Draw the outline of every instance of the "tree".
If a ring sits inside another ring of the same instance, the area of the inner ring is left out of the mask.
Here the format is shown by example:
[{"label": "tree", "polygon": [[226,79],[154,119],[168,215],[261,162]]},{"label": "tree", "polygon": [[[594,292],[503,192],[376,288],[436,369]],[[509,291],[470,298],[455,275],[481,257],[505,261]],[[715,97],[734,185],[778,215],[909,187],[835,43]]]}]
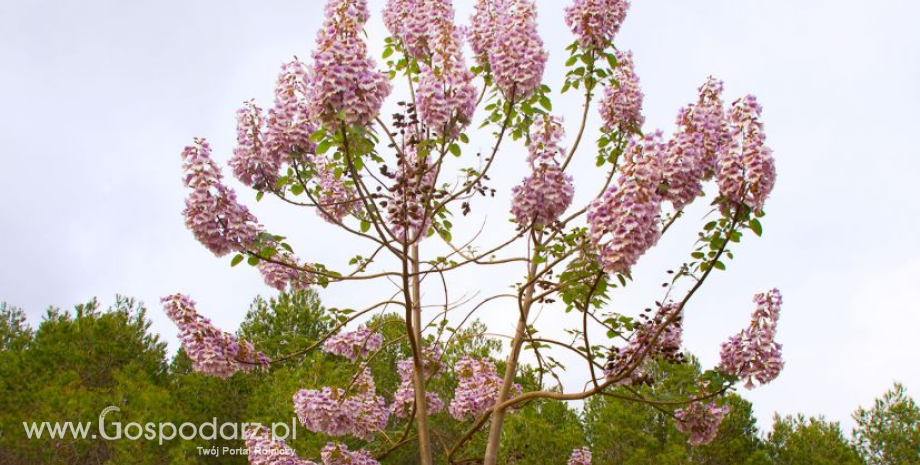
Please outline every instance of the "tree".
[{"label": "tree", "polygon": [[[679,112],[678,127],[667,140],[661,132],[643,129],[642,94],[631,53],[612,46],[629,4],[626,0],[575,0],[564,17],[575,35],[561,92],[583,93],[584,110],[567,149],[563,121],[553,114],[552,90],[542,82],[548,54],[538,32],[533,0],[478,0],[468,33],[476,64],[468,68],[450,0],[390,0],[382,15],[391,35],[383,44],[387,71],[380,72],[369,55],[363,29],[370,16],[365,0],[329,0],[310,65],[295,60],[282,66],[272,107],[266,112],[251,100],[237,113],[238,145],[229,163],[236,178],[255,191],[256,202],[268,197],[291,206],[315,210],[326,223],[367,246],[343,265],[302,262],[284,235],[268,232],[225,182],[206,139],[197,139],[181,153],[189,195],[184,214],[193,236],[218,257],[232,255],[232,266],[245,262],[259,270],[267,284],[279,290],[375,281],[393,283],[393,295],[363,309],[330,309],[332,328],[303,350],[277,355],[278,340],[260,352],[257,338],[223,332],[201,315],[189,297],[178,293],[164,299],[166,313],[177,325],[193,369],[222,378],[284,364],[313,347],[354,362],[343,386],[337,374],[323,374],[324,387],[306,387],[295,394],[293,407],[304,427],[321,437],[354,438],[325,446],[319,454],[324,463],[367,463],[394,453],[391,448],[417,446],[419,463],[455,462],[484,446],[482,463],[495,465],[505,453],[520,452],[508,437],[509,415],[526,415],[528,405],[569,418],[568,412],[547,403],[582,400],[648,382],[647,361],[679,361],[683,309],[713,273],[725,269],[743,235],[761,235],[765,203],[776,181],[772,152],[766,145],[759,103],[753,95],[738,99],[726,110],[721,82],[709,78],[694,103]],[[774,290],[756,295],[752,324],[723,344],[721,364],[703,373],[664,409],[694,446],[711,442],[728,412],[725,395],[737,381],[749,388],[775,380],[784,364],[775,337],[782,297]],[[633,266],[704,192],[704,181],[715,180],[714,209],[688,259],[679,260],[645,318],[609,309],[610,295],[631,283]],[[528,148],[527,175],[510,196],[514,231],[491,227],[485,244],[459,223],[497,192],[490,184],[495,159],[516,140]],[[511,342],[501,362],[452,351],[474,312],[503,301],[510,302],[518,323],[512,333],[488,332]],[[602,129],[591,155],[598,168],[593,202],[575,207],[571,166],[586,135],[593,103],[599,108]],[[459,269],[503,269],[513,291],[467,299],[451,299],[451,284]],[[559,378],[558,350],[578,354],[591,374],[582,391],[566,392],[543,381]],[[545,333],[532,321],[545,308],[559,308],[571,316],[565,341]],[[483,104],[482,124],[495,134],[489,150],[475,158],[467,131]],[[246,438],[251,451],[289,448],[262,429],[253,429]],[[391,120],[380,115],[385,101],[395,84],[406,85],[411,101],[397,103]],[[374,320],[394,308],[400,313],[398,338],[385,337]],[[404,341],[410,350],[382,371],[374,368],[379,354],[393,354]],[[523,354],[533,358],[537,384],[525,383]],[[447,420],[463,431],[447,444],[439,428]],[[379,438],[402,438],[380,449]],[[386,390],[393,381],[399,382],[391,396]],[[270,460],[252,452],[251,461]]]},{"label": "tree", "polygon": [[854,448],[843,435],[838,423],[826,421],[822,418],[807,418],[801,415],[795,417],[790,416],[782,418],[775,417],[773,429],[768,435],[766,441],[767,448],[772,464],[777,465],[795,465],[799,464],[828,465],[859,465],[864,463],[856,452]]},{"label": "tree", "polygon": [[870,409],[859,408],[853,415],[857,425],[853,432],[855,444],[862,457],[871,465],[898,465],[920,464],[920,409],[901,384],[895,383],[894,387],[883,395],[880,399],[876,399],[874,406]]},{"label": "tree", "polygon": [[[4,345],[0,353],[3,375],[0,379],[0,461],[5,464],[89,464],[122,463],[150,464],[185,463],[181,460],[171,461],[169,455],[189,446],[180,442],[171,442],[161,447],[154,441],[105,441],[87,436],[50,437],[49,430],[40,437],[29,437],[23,424],[59,423],[89,424],[95,434],[100,413],[111,405],[120,409],[106,417],[109,422],[161,423],[181,417],[181,413],[172,400],[168,387],[164,344],[149,332],[150,323],[146,316],[146,309],[135,300],[119,296],[112,307],[102,311],[97,300],[77,305],[71,313],[50,308],[34,333],[25,323],[20,310],[3,313],[4,320],[19,322],[3,327],[16,329],[4,335],[5,340],[18,342]],[[107,422],[106,434],[115,436],[116,430]]]}]

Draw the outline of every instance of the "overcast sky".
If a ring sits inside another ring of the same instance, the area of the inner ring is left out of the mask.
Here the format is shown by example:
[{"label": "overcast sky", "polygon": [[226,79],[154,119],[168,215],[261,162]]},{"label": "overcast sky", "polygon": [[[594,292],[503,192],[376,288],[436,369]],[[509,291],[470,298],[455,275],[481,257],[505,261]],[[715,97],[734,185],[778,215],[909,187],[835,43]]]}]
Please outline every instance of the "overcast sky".
[{"label": "overcast sky", "polygon": [[[695,99],[696,88],[711,74],[725,80],[728,100],[753,92],[762,101],[769,145],[774,148],[780,179],[767,207],[764,237],[741,244],[727,273],[716,274],[687,310],[685,345],[708,367],[718,362],[718,344],[745,324],[752,309],[751,296],[776,285],[785,295],[779,335],[788,367],[776,382],[743,395],[753,401],[756,414],[766,426],[774,413],[822,414],[851,427],[850,413],[900,380],[916,398],[920,393],[920,305],[916,296],[920,277],[918,182],[920,167],[915,107],[920,103],[920,2],[905,0],[636,0],[616,44],[632,50],[645,93],[646,129],[672,130],[677,109]],[[118,293],[137,297],[150,305],[154,327],[175,349],[175,329],[159,310],[158,297],[179,291],[191,294],[224,329],[235,330],[253,296],[272,294],[255,271],[211,256],[184,227],[179,151],[196,135],[210,138],[218,161],[227,161],[235,143],[234,110],[251,97],[268,107],[279,64],[295,55],[307,59],[322,17],[320,1],[218,0],[100,1],[3,0],[0,4],[0,188],[1,300],[24,308],[35,325],[48,305],[68,307],[97,295],[106,304]],[[346,238],[307,211],[293,211],[267,200],[255,206],[253,193],[236,188],[270,230],[289,235],[302,258],[338,267],[368,248]],[[616,309],[633,313],[658,299],[664,271],[679,264],[689,252],[706,210],[699,204],[636,268],[637,283],[613,298]],[[489,221],[481,242],[485,246],[508,236],[508,190],[521,179],[524,153],[519,143],[502,151],[493,176],[499,195],[493,202],[474,204],[476,221],[460,231],[475,231],[485,216]],[[573,39],[561,18],[566,1],[540,0],[540,29],[552,55],[545,82],[560,89],[566,47]],[[523,270],[507,269],[497,273],[463,273],[450,285],[455,297],[505,289]],[[355,308],[386,295],[392,287],[380,284],[358,294],[354,286],[334,287],[320,292],[327,305]],[[596,194],[602,174],[593,168],[589,142],[574,165],[578,203],[584,204]],[[499,304],[479,315],[498,332],[510,332],[516,310]],[[556,110],[570,122],[577,120],[579,96],[555,97]],[[539,322],[549,332],[574,324],[556,309],[546,309]],[[368,33],[377,40],[384,36],[380,14],[384,1],[374,0]],[[573,368],[566,376],[567,386],[576,388],[586,380],[584,370]],[[491,143],[486,131],[473,139],[468,158]],[[458,19],[466,24],[473,1],[457,2]]]}]

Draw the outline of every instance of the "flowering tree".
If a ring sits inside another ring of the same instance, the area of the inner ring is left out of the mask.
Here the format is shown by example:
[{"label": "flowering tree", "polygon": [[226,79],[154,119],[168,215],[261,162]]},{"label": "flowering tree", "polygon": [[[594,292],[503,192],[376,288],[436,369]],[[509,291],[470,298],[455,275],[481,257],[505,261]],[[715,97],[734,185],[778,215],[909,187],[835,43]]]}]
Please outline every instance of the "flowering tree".
[{"label": "flowering tree", "polygon": [[[387,439],[388,449],[351,451],[345,444],[332,442],[321,452],[323,464],[372,464],[409,441],[417,441],[421,464],[434,463],[429,417],[447,414],[463,424],[467,432],[446,448],[445,461],[496,464],[505,416],[524,403],[535,399],[571,401],[607,393],[611,388],[656,382],[644,366],[652,359],[681,363],[682,320],[688,303],[714,270],[722,270],[745,232],[760,235],[764,204],[774,185],[775,169],[760,119],[761,107],[752,95],[724,106],[722,82],[709,78],[693,103],[680,110],[672,135],[643,129],[642,94],[631,53],[612,45],[629,7],[629,0],[574,0],[564,19],[578,40],[570,46],[563,92],[583,94],[584,112],[567,147],[563,121],[552,114],[551,89],[542,83],[548,54],[537,31],[537,10],[532,0],[478,0],[468,28],[456,26],[451,0],[389,0],[382,16],[391,34],[384,44],[388,70],[380,71],[368,54],[363,28],[370,16],[366,0],[328,0],[311,63],[295,60],[282,66],[271,109],[248,101],[238,113],[238,145],[229,163],[237,179],[257,192],[257,201],[267,194],[293,206],[314,209],[323,220],[370,245],[370,255],[353,257],[347,270],[299,260],[284,236],[268,232],[225,184],[206,140],[198,139],[183,151],[186,186],[191,190],[184,213],[188,229],[217,257],[233,254],[232,265],[246,261],[260,271],[268,285],[279,290],[388,279],[398,287],[394,297],[359,311],[338,313],[336,329],[310,346],[355,362],[351,385],[297,392],[292,406],[304,428],[335,437],[349,436],[367,441],[382,433]],[[668,412],[693,445],[711,442],[726,411],[722,396],[741,380],[749,388],[772,381],[783,367],[780,345],[773,341],[782,297],[774,290],[758,295],[751,325],[722,345],[721,364],[705,373],[681,402],[632,397]],[[635,318],[608,309],[610,293],[632,281],[631,268],[679,220],[686,205],[705,197],[704,184],[714,179],[713,210],[690,257],[674,271],[651,315]],[[198,371],[222,377],[275,364],[249,342],[217,329],[185,295],[164,298],[166,313],[178,325],[183,344]],[[494,244],[456,243],[452,236],[453,221],[470,216],[478,198],[494,192],[487,186],[494,162],[507,144],[525,144],[529,172],[510,194],[510,210],[517,227],[513,235]],[[500,372],[493,360],[464,357],[448,368],[441,359],[475,311],[503,298],[515,302],[517,324]],[[471,267],[504,267],[520,274],[512,292],[461,304],[444,301],[432,322],[423,322],[422,282],[429,277],[447,286],[454,271]],[[374,327],[358,326],[366,315],[396,306],[404,315],[404,335],[413,355],[394,367],[402,381],[392,399],[378,395],[367,363],[389,344]],[[582,390],[567,392],[561,387],[526,391],[517,382],[523,351],[531,352],[541,381],[559,372],[552,351],[570,351],[584,361],[591,376]],[[597,161],[596,197],[587,206],[573,206],[574,182],[567,170],[583,144],[592,107],[598,109],[604,126],[589,154]],[[247,432],[251,464],[306,464],[264,428]],[[562,305],[573,322],[571,342],[542,338],[531,321],[541,306]],[[464,153],[469,129],[483,103],[482,126],[495,134],[491,149],[475,157]],[[411,97],[389,121],[379,111],[396,83],[407,86]],[[430,381],[449,372],[458,383],[451,399],[428,389]],[[480,434],[486,438],[485,458],[462,458],[470,440]],[[447,245],[447,255],[425,257],[426,244],[436,241]],[[588,448],[574,451],[570,464],[591,463]],[[464,59],[464,39],[472,46],[472,67]],[[463,165],[452,171],[449,161]]]}]

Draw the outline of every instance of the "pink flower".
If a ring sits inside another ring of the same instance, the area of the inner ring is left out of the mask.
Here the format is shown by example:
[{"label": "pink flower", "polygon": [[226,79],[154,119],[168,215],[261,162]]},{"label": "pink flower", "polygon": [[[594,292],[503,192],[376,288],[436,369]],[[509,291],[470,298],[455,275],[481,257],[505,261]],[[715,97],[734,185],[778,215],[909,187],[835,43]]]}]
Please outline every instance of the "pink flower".
[{"label": "pink flower", "polygon": [[628,274],[632,267],[647,250],[656,244],[660,236],[658,216],[660,211],[661,200],[658,189],[662,181],[661,172],[661,160],[665,148],[661,141],[661,133],[653,133],[638,141],[631,141],[624,155],[625,159],[618,185],[614,185],[589,206],[587,216],[589,228],[588,236],[604,270],[610,273]]},{"label": "pink flower", "polygon": [[782,296],[776,288],[768,292],[755,295],[754,300],[757,306],[753,314],[751,325],[722,344],[720,370],[746,381],[746,387],[751,390],[755,385],[755,380],[761,385],[766,384],[777,378],[784,367],[782,356],[782,345],[775,341],[779,314],[782,303]]},{"label": "pink flower", "polygon": [[[413,381],[415,370],[414,360],[410,358],[397,362],[397,372],[401,381],[395,393],[390,409],[391,413],[399,418],[406,418],[415,404],[415,393]],[[423,370],[426,378],[430,378],[443,367],[439,360],[442,352],[437,348],[423,348],[422,355]],[[426,395],[427,414],[432,415],[440,412],[444,409],[445,404],[438,394],[427,390]]]},{"label": "pink flower", "polygon": [[223,184],[221,171],[210,157],[210,147],[205,139],[195,139],[195,145],[186,147],[182,154],[184,168],[186,175],[184,182],[192,191],[186,201],[186,207],[183,213],[187,227],[199,242],[218,257],[223,256],[231,252],[244,250],[252,244],[261,230],[256,219],[245,206],[238,203],[235,192]]},{"label": "pink flower", "polygon": [[695,105],[691,105],[681,111],[677,121],[679,133],[693,134],[702,139],[696,141],[698,145],[697,150],[704,180],[712,179],[717,167],[717,163],[730,141],[729,130],[722,99],[723,87],[723,82],[710,77],[699,90],[699,99]]},{"label": "pink flower", "polygon": [[538,33],[536,20],[537,12],[535,4],[530,0],[507,0],[506,4],[501,8],[494,41],[488,51],[489,60],[496,85],[500,88],[507,100],[522,101],[528,98],[540,87],[548,55],[543,46],[543,42]]},{"label": "pink flower", "polygon": [[334,127],[340,124],[366,125],[377,116],[384,100],[390,93],[391,87],[386,76],[376,70],[376,64],[368,55],[367,47],[362,37],[363,26],[369,17],[366,0],[329,0],[326,6],[326,20],[317,37],[317,48],[313,54],[314,61],[309,73],[307,106],[312,120],[327,123]]},{"label": "pink flower", "polygon": [[616,130],[626,133],[632,133],[640,130],[645,121],[642,111],[644,95],[641,89],[639,79],[635,72],[632,53],[628,51],[614,51],[619,65],[613,72],[611,77],[616,80],[615,84],[608,85],[600,102],[600,112],[605,130],[610,131]]},{"label": "pink flower", "polygon": [[574,195],[574,189],[571,176],[565,174],[555,157],[558,154],[564,157],[565,153],[561,147],[564,131],[561,120],[547,116],[536,120],[531,129],[529,148],[530,152],[528,159],[531,165],[532,173],[524,179],[523,184],[513,189],[512,212],[520,226],[546,226],[556,221],[570,206]]},{"label": "pink flower", "polygon": [[573,452],[567,464],[568,465],[591,465],[592,461],[592,455],[590,451],[587,447],[583,447],[585,448],[575,449]]},{"label": "pink flower", "polygon": [[294,159],[302,159],[304,155],[311,154],[315,151],[316,145],[308,139],[317,129],[310,119],[308,106],[309,90],[309,76],[307,66],[296,59],[283,65],[276,84],[274,106],[269,112],[267,121],[266,144],[269,151],[282,160]]},{"label": "pink flower", "polygon": [[300,290],[307,289],[313,282],[314,278],[311,273],[304,270],[309,268],[308,264],[299,265],[296,257],[278,257],[277,260],[285,263],[284,265],[263,260],[259,262],[258,268],[263,277],[265,283],[271,287],[283,292],[290,287],[291,290]]},{"label": "pink flower", "polygon": [[[479,415],[490,409],[495,405],[503,380],[497,375],[494,364],[487,359],[477,360],[465,356],[456,362],[454,367],[458,383],[453,399],[450,404],[449,409],[450,414],[457,420],[461,420]],[[516,385],[512,388],[519,394],[522,389],[520,385]]]},{"label": "pink flower", "polygon": [[727,148],[719,159],[717,178],[721,194],[733,204],[743,204],[756,211],[762,211],[766,199],[772,191],[776,181],[776,173],[771,149],[765,145],[766,138],[760,118],[762,109],[754,96],[749,95],[735,102],[730,112],[729,123],[731,140]]},{"label": "pink flower", "polygon": [[359,358],[366,358],[369,354],[380,350],[383,344],[383,336],[366,328],[362,328],[355,331],[338,333],[328,338],[322,346],[323,351],[330,354],[342,356],[354,362]]},{"label": "pink flower", "polygon": [[350,451],[345,444],[329,443],[321,450],[321,455],[324,465],[379,465],[379,462],[374,459],[365,451]]},{"label": "pink flower", "polygon": [[320,390],[302,390],[294,395],[294,409],[302,425],[309,430],[335,437],[349,435],[365,440],[371,440],[374,432],[384,431],[388,421],[389,413],[383,397],[375,395],[375,386],[368,369],[364,369],[354,387],[357,392],[351,395],[341,388],[325,387]]},{"label": "pink flower", "polygon": [[474,13],[470,20],[470,25],[466,32],[475,56],[475,59],[479,65],[485,67],[489,67],[489,54],[495,41],[501,19],[506,11],[508,0],[477,0],[474,9]]},{"label": "pink flower", "polygon": [[248,450],[248,460],[251,465],[318,465],[314,462],[301,459],[296,456],[296,452],[292,449],[282,440],[273,438],[268,428],[262,426],[249,429],[245,432],[245,443]]},{"label": "pink flower", "polygon": [[318,190],[318,204],[317,213],[327,222],[335,224],[342,221],[348,215],[360,211],[361,206],[357,194],[334,169],[323,155],[315,155],[308,158],[313,164]]},{"label": "pink flower", "polygon": [[603,49],[611,45],[614,39],[626,17],[630,4],[629,0],[575,0],[572,5],[565,9],[565,21],[577,38],[581,46],[586,48]]},{"label": "pink flower", "polygon": [[244,184],[259,190],[271,190],[278,178],[282,162],[278,152],[273,152],[268,149],[265,144],[266,135],[262,109],[250,100],[237,113],[237,139],[238,145],[229,163],[236,177]]},{"label": "pink flower", "polygon": [[696,446],[708,444],[717,436],[719,427],[722,421],[729,411],[729,406],[719,407],[713,402],[707,405],[699,402],[697,402],[675,412],[675,417],[677,420],[676,427],[681,432],[690,435],[689,440],[690,444]]},{"label": "pink flower", "polygon": [[226,379],[239,371],[249,371],[259,368],[266,368],[271,361],[265,354],[255,351],[252,344],[233,335],[220,330],[213,325],[210,320],[197,313],[194,301],[181,293],[162,298],[166,315],[176,324],[180,331],[179,338],[186,353],[193,363],[193,369],[201,373]]}]

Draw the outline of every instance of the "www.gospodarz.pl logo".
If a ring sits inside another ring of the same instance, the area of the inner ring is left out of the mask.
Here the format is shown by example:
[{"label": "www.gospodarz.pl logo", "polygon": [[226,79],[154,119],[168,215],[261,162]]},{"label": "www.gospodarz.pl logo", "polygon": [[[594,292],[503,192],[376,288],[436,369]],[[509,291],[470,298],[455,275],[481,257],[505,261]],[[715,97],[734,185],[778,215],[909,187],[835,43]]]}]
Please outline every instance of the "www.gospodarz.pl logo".
[{"label": "www.gospodarz.pl logo", "polygon": [[[210,422],[199,424],[187,422],[177,426],[171,422],[157,423],[148,422],[144,424],[133,422],[125,424],[115,421],[106,422],[105,418],[109,413],[121,411],[119,407],[109,406],[100,413],[96,432],[92,432],[92,422],[41,422],[22,422],[28,439],[40,439],[44,436],[54,439],[59,438],[121,440],[121,439],[136,440],[144,439],[150,441],[157,440],[161,446],[164,441],[170,441],[179,438],[186,440],[196,439],[213,440],[217,439],[232,440],[243,439],[246,431],[252,428],[262,427],[261,423],[233,423],[229,422],[218,424],[216,417]],[[283,423],[274,423],[271,428],[271,433],[276,439],[285,440],[289,438],[296,440],[296,419],[292,419],[291,424]]]}]

